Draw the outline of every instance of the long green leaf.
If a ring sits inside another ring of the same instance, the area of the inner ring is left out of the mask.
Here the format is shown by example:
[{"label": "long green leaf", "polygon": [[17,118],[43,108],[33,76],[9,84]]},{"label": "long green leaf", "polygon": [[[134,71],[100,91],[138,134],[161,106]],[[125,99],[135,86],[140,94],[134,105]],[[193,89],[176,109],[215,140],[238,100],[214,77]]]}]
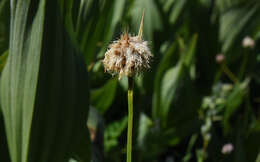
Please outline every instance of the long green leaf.
[{"label": "long green leaf", "polygon": [[32,26],[26,26],[30,1],[24,1],[20,0],[10,8],[12,12],[11,16],[10,43],[8,61],[4,70],[1,82],[1,102],[6,125],[6,129],[10,153],[12,161],[27,161],[29,141],[29,137],[34,107],[34,102],[36,94],[37,80],[39,68],[42,40],[42,39],[45,5],[45,1],[41,1],[39,4],[39,8],[32,23]]},{"label": "long green leaf", "polygon": [[183,78],[183,77],[187,75],[191,67],[195,52],[197,41],[197,35],[194,35],[188,47],[187,45],[186,50],[185,50],[176,66],[173,67],[167,70],[164,75],[161,82],[160,89],[158,89],[157,96],[158,98],[156,99],[157,103],[154,103],[156,107],[153,108],[154,113],[158,113],[157,115],[153,115],[158,116],[164,121],[164,125],[167,119],[167,115],[169,111],[172,102],[176,93],[177,89],[180,85]]},{"label": "long green leaf", "polygon": [[173,53],[174,55],[177,50],[176,49],[176,43],[173,43],[168,49],[165,53],[159,65],[158,66],[155,78],[155,91],[153,95],[153,106],[152,111],[154,119],[155,118],[159,117],[160,107],[160,96],[161,86],[162,78],[165,72],[171,67],[174,60],[172,59],[173,57]]},{"label": "long green leaf", "polygon": [[[10,154],[13,162],[50,162],[67,161],[70,157],[75,156],[82,161],[90,162],[89,138],[86,123],[88,111],[88,78],[85,66],[72,44],[72,40],[69,36],[70,32],[66,31],[65,22],[67,21],[62,18],[62,11],[57,1],[48,0],[48,1],[43,0],[32,3],[28,1],[19,0],[21,1],[12,1],[11,16],[11,25],[9,57],[1,79],[1,104],[5,121],[7,135]],[[80,151],[76,148],[82,147]],[[36,11],[35,16],[32,11]],[[81,155],[84,150],[84,156]]]}]

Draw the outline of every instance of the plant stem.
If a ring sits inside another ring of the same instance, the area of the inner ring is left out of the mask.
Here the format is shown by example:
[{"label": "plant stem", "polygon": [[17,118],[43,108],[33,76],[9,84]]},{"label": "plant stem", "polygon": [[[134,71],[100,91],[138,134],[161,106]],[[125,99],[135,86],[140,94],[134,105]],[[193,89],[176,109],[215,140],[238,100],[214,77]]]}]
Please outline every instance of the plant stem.
[{"label": "plant stem", "polygon": [[133,90],[134,82],[133,77],[128,77],[128,128],[127,145],[127,162],[131,162],[132,146],[132,137],[133,121]]},{"label": "plant stem", "polygon": [[244,53],[242,65],[241,66],[239,75],[239,79],[242,80],[245,72],[246,70],[248,60],[249,54],[249,52],[247,51]]},{"label": "plant stem", "polygon": [[238,81],[238,79],[236,77],[229,69],[224,62],[223,64],[222,62],[221,67],[224,72],[229,78],[231,80],[235,83],[239,82]]}]

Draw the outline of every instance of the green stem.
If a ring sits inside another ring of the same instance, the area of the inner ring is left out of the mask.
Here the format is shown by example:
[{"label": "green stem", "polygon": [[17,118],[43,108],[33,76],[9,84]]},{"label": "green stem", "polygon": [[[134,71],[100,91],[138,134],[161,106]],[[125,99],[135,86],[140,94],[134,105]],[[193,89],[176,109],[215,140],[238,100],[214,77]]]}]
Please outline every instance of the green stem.
[{"label": "green stem", "polygon": [[133,77],[128,77],[128,114],[129,112],[128,117],[128,128],[127,145],[127,162],[131,162],[132,146],[132,137],[133,121],[133,88],[134,82]]},{"label": "green stem", "polygon": [[222,62],[221,67],[224,72],[229,78],[230,79],[235,83],[239,82],[238,81],[237,77],[232,73],[226,65],[227,64],[223,63]]},{"label": "green stem", "polygon": [[246,70],[247,63],[248,61],[248,57],[249,53],[246,51],[244,54],[243,61],[241,66],[239,75],[239,79],[242,80],[243,77]]}]

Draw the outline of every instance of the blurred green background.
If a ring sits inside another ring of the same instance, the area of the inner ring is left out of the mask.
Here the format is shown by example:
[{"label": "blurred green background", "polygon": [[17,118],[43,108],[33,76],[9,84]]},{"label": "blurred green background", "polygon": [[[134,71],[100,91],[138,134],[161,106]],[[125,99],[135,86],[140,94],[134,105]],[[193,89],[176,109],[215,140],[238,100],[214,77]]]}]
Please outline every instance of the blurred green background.
[{"label": "blurred green background", "polygon": [[260,162],[260,36],[260,0],[254,0],[9,0],[0,0],[0,68],[1,72],[0,93],[1,114],[0,119],[0,161],[7,162],[116,162],[126,161],[127,103],[127,78],[119,79],[104,72],[102,61],[109,44],[127,30],[133,35],[137,34],[143,10],[145,8],[144,29],[144,39],[148,41],[154,57],[151,68],[145,73],[135,77],[134,98],[134,119],[133,162]]}]

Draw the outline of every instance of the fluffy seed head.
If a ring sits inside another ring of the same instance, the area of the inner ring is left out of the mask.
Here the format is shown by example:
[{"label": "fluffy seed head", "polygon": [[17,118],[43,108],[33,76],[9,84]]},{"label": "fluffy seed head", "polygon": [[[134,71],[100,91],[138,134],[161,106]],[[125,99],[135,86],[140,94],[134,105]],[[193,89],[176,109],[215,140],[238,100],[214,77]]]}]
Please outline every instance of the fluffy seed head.
[{"label": "fluffy seed head", "polygon": [[147,42],[141,39],[140,40],[138,36],[131,37],[128,33],[124,33],[119,40],[113,42],[109,47],[109,48],[105,54],[105,57],[103,61],[104,65],[105,71],[109,72],[113,74],[119,74],[119,79],[123,76],[133,76],[138,73],[142,72],[144,70],[150,68],[149,64],[152,56],[150,50],[147,45]]},{"label": "fluffy seed head", "polygon": [[119,74],[119,80],[122,76],[126,76],[130,77],[135,76],[133,75],[138,74],[147,69],[150,68],[150,64],[152,56],[151,52],[147,44],[147,41],[142,40],[142,31],[143,17],[142,19],[138,36],[132,36],[126,32],[122,34],[119,40],[117,40],[110,44],[108,49],[105,54],[105,57],[103,61],[105,72],[108,72],[112,74],[112,75]]}]

